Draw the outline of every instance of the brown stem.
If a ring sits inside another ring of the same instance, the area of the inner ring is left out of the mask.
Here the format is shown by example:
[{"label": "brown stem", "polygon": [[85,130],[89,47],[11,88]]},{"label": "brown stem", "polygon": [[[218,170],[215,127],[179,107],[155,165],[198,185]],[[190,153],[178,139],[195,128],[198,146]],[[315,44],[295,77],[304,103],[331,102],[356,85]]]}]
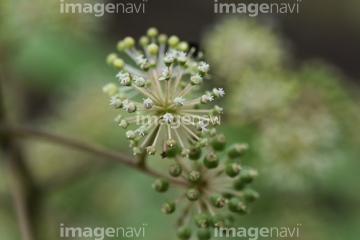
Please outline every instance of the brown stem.
[{"label": "brown stem", "polygon": [[171,183],[179,185],[187,186],[189,184],[187,182],[172,178],[147,166],[143,164],[139,165],[134,162],[133,158],[121,153],[101,146],[97,144],[91,143],[76,139],[62,136],[26,127],[13,126],[7,125],[9,126],[3,126],[3,130],[8,132],[16,136],[28,137],[32,137],[52,142],[85,151],[119,162],[146,173],[153,176],[163,178],[169,180]]}]

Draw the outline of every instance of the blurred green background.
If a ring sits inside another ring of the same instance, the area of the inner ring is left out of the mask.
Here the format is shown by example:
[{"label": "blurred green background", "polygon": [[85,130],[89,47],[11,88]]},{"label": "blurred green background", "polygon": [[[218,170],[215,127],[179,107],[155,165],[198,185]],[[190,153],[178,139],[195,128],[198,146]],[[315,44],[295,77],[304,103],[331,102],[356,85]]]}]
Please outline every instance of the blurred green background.
[{"label": "blurred green background", "polygon": [[[238,14],[215,15],[212,1],[148,1],[145,14],[108,14],[98,19],[91,14],[60,14],[58,1],[33,0],[0,1],[0,76],[5,96],[6,109],[12,122],[94,142],[129,154],[123,131],[113,123],[114,111],[108,107],[108,100],[101,90],[102,85],[114,80],[115,71],[104,64],[106,55],[115,50],[116,42],[127,35],[140,36],[151,26],[155,26],[162,32],[176,35],[199,46],[212,68],[212,81],[207,84],[223,87],[227,95],[222,103],[225,113],[220,128],[226,135],[229,142],[240,141],[249,143],[251,150],[244,158],[246,164],[258,168],[260,175],[254,187],[261,193],[261,199],[254,206],[251,214],[238,219],[238,226],[257,227],[291,227],[301,222],[300,239],[312,240],[339,239],[357,240],[360,236],[360,193],[359,189],[360,149],[359,63],[360,47],[360,19],[358,13],[359,2],[355,0],[302,2],[300,14],[262,15],[255,18],[247,18]],[[149,183],[153,178],[121,165],[112,163],[85,153],[46,143],[27,139],[20,142],[25,152],[26,163],[36,185],[41,191],[36,196],[37,204],[33,206],[40,239],[59,239],[59,223],[71,226],[113,227],[123,226],[140,227],[147,222],[146,239],[174,239],[173,224],[177,216],[165,216],[158,211],[166,197],[151,190]],[[0,240],[20,239],[4,170],[0,164]]]}]

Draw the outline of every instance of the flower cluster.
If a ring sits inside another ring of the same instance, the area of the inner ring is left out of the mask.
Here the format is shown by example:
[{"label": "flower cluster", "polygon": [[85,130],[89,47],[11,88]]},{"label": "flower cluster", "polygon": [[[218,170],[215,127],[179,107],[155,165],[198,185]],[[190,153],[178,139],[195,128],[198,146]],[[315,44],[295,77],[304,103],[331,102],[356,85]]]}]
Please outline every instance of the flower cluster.
[{"label": "flower cluster", "polygon": [[[206,240],[211,238],[211,229],[214,228],[232,227],[234,222],[233,213],[242,215],[248,213],[250,209],[249,204],[257,199],[259,195],[256,191],[249,187],[258,174],[255,169],[240,165],[240,158],[247,149],[247,144],[235,144],[226,149],[224,135],[219,134],[211,138],[209,145],[203,150],[199,148],[191,150],[187,159],[182,157],[179,150],[170,151],[168,155],[175,161],[169,167],[168,171],[170,176],[184,179],[186,183],[183,185],[184,191],[180,196],[175,199],[170,199],[163,204],[161,211],[166,214],[174,213],[177,208],[184,207],[177,222],[178,226],[177,235],[179,239],[189,239],[192,234],[192,225],[197,226],[197,237],[201,240]],[[165,179],[161,178],[154,181],[153,188],[160,192],[166,192],[172,183]]]},{"label": "flower cluster", "polygon": [[[119,126],[127,130],[126,137],[130,142],[134,155],[139,155],[145,150],[150,155],[155,155],[159,148],[164,158],[168,150],[178,145],[181,146],[183,157],[187,156],[193,147],[206,146],[208,139],[205,135],[210,132],[212,127],[219,124],[222,108],[216,105],[203,110],[202,107],[217,99],[222,97],[226,94],[222,88],[216,88],[193,97],[196,91],[206,78],[210,67],[206,62],[199,61],[193,57],[195,49],[189,47],[188,42],[180,41],[177,36],[166,37],[163,33],[159,35],[157,29],[151,27],[147,32],[147,36],[143,36],[139,40],[140,49],[136,48],[135,40],[131,37],[126,37],[118,43],[117,48],[128,55],[132,62],[128,64],[114,53],[108,56],[107,62],[119,70],[116,76],[121,86],[110,82],[102,90],[110,96],[110,105],[117,109],[121,109],[133,115],[125,118],[123,114],[119,114],[115,119]],[[138,94],[142,95],[139,102]]]},{"label": "flower cluster", "polygon": [[184,209],[179,218],[177,236],[181,239],[189,239],[191,235],[191,225],[198,226],[197,235],[199,239],[209,239],[211,235],[210,229],[230,226],[234,219],[224,212],[224,208],[236,213],[245,214],[249,211],[249,204],[260,195],[248,186],[257,175],[257,170],[240,165],[240,158],[247,148],[247,144],[235,144],[226,149],[226,140],[224,135],[217,133],[215,126],[220,124],[220,115],[223,109],[216,105],[209,105],[213,101],[222,97],[226,94],[222,88],[214,88],[199,94],[199,87],[208,76],[210,65],[194,57],[195,49],[189,47],[188,43],[180,40],[175,36],[168,37],[163,34],[159,35],[157,29],[149,28],[146,36],[139,38],[139,45],[142,49],[136,48],[134,38],[126,37],[118,43],[118,50],[125,52],[132,61],[132,64],[127,63],[116,54],[110,54],[107,59],[108,63],[120,71],[116,75],[121,86],[111,83],[103,87],[103,91],[110,96],[110,106],[128,113],[118,115],[115,120],[121,127],[127,130],[125,136],[130,142],[134,155],[147,156],[141,154],[155,155],[160,149],[160,155],[172,160],[168,170],[168,176],[154,180],[152,187],[159,192],[166,192],[171,185],[177,184],[185,190],[178,198],[169,200],[162,206],[161,211],[167,214],[172,213],[184,203]]}]

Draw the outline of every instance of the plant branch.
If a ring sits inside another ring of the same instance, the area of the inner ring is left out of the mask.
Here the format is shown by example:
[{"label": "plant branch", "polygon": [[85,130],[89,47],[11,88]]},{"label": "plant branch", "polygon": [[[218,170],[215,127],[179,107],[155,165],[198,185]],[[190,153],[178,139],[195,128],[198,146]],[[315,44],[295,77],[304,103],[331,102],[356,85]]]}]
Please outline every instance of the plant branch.
[{"label": "plant branch", "polygon": [[153,176],[163,178],[168,180],[172,183],[178,185],[182,185],[186,186],[189,184],[187,182],[172,178],[147,166],[143,164],[137,165],[133,160],[133,158],[121,153],[104,147],[97,144],[91,143],[85,141],[67,137],[62,136],[27,127],[13,126],[8,125],[2,127],[4,131],[8,132],[15,136],[30,137],[37,138],[41,140],[44,140],[59,144],[95,154],[113,160],[131,167],[146,173]]}]

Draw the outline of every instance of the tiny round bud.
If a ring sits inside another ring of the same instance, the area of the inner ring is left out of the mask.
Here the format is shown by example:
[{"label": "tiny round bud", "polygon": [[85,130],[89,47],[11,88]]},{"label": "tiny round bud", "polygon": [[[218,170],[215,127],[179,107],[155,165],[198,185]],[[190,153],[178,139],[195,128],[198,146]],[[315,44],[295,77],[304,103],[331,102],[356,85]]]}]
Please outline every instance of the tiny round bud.
[{"label": "tiny round bud", "polygon": [[169,46],[174,47],[172,48],[176,47],[176,46],[179,42],[180,41],[178,37],[173,35],[174,36],[171,36],[168,40],[168,42]]},{"label": "tiny round bud", "polygon": [[166,150],[166,156],[170,158],[175,157],[176,155],[180,154],[182,150],[181,146],[180,146],[177,144],[176,143],[174,147],[168,147]]},{"label": "tiny round bud", "polygon": [[119,57],[116,55],[118,54],[112,53],[108,55],[106,59],[106,61],[108,65],[112,65],[112,62]]},{"label": "tiny round bud", "polygon": [[198,227],[203,228],[207,228],[210,224],[210,219],[208,215],[204,213],[198,213],[197,215],[196,213],[194,220],[195,218],[195,222]]},{"label": "tiny round bud", "polygon": [[211,233],[209,229],[205,228],[200,228],[199,230],[198,228],[197,235],[199,240],[209,240],[211,237]]},{"label": "tiny round bud", "polygon": [[139,135],[144,137],[145,136],[148,134],[148,128],[145,126],[141,126],[135,131],[138,132]]},{"label": "tiny round bud", "polygon": [[154,104],[152,99],[148,98],[144,99],[143,100],[144,108],[149,109],[151,109],[152,108]]},{"label": "tiny round bud", "polygon": [[133,48],[135,45],[135,40],[131,37],[125,37],[123,41],[126,48]]},{"label": "tiny round bud", "polygon": [[119,114],[114,118],[114,122],[115,122],[119,124],[120,122],[123,118],[121,114]]},{"label": "tiny round bud", "polygon": [[230,211],[237,213],[243,214],[247,213],[247,206],[239,199],[235,197],[234,197],[230,199],[228,206]]},{"label": "tiny round bud", "polygon": [[153,182],[152,187],[154,189],[159,192],[163,192],[167,191],[169,187],[169,183],[166,179],[160,178],[158,179],[157,179]]},{"label": "tiny round bud", "polygon": [[154,27],[152,27],[148,29],[147,32],[147,36],[151,38],[155,38],[158,34],[158,30]]},{"label": "tiny round bud", "polygon": [[162,205],[161,209],[161,213],[162,212],[166,214],[170,214],[174,212],[176,208],[176,205],[174,201],[172,200],[168,200]]},{"label": "tiny round bud", "polygon": [[142,77],[135,76],[133,79],[134,84],[138,87],[144,87],[146,83],[145,79]]},{"label": "tiny round bud", "polygon": [[201,182],[202,178],[201,173],[198,171],[194,170],[190,172],[189,171],[188,178],[189,182],[194,183],[192,184],[197,184]]},{"label": "tiny round bud", "polygon": [[201,62],[198,67],[198,69],[201,75],[205,75],[209,70],[210,68],[209,64],[205,63],[206,62]]},{"label": "tiny round bud", "polygon": [[187,190],[186,195],[188,199],[188,200],[193,201],[195,201],[199,199],[200,197],[200,193],[198,189],[194,188],[191,188]]},{"label": "tiny round bud", "polygon": [[221,208],[225,206],[226,205],[226,201],[224,197],[220,194],[216,194],[212,196],[211,196],[210,200],[214,207],[219,208]]},{"label": "tiny round bud", "polygon": [[128,123],[125,119],[122,119],[119,124],[119,126],[125,129],[127,128],[129,124]]},{"label": "tiny round bud", "polygon": [[190,239],[191,235],[191,229],[187,226],[182,226],[177,229],[177,237],[181,240],[185,240]]},{"label": "tiny round bud", "polygon": [[103,92],[108,95],[111,96],[115,95],[118,91],[118,86],[115,84],[113,83],[109,83],[105,85],[102,89]]},{"label": "tiny round bud", "polygon": [[203,162],[206,167],[210,169],[215,168],[218,166],[219,162],[219,160],[216,154],[212,152],[208,153],[205,157]]},{"label": "tiny round bud", "polygon": [[210,131],[208,133],[210,137],[215,137],[216,135],[216,130],[217,129],[214,128],[210,129]]},{"label": "tiny round bud", "polygon": [[110,100],[110,105],[114,107],[116,109],[121,108],[123,105],[121,99],[120,99],[116,97],[112,97]]},{"label": "tiny round bud", "polygon": [[168,139],[167,141],[166,139],[166,144],[167,148],[172,148],[176,146],[177,144],[177,142],[173,139]]},{"label": "tiny round bud", "polygon": [[229,147],[228,151],[228,155],[230,158],[234,158],[239,157],[248,149],[248,145],[246,144],[233,144],[233,145]]},{"label": "tiny round bud", "polygon": [[198,148],[194,147],[192,148],[191,148],[189,153],[188,155],[189,159],[194,160],[198,160],[201,156],[202,153],[201,148]]},{"label": "tiny round bud", "polygon": [[213,115],[216,116],[220,115],[223,111],[223,108],[219,107],[220,106],[215,105],[212,112]]},{"label": "tiny round bud", "polygon": [[185,148],[180,152],[182,153],[180,153],[182,157],[189,157],[190,151],[190,150]]},{"label": "tiny round bud", "polygon": [[126,132],[126,138],[129,140],[134,140],[136,136],[135,132],[131,130],[130,130]]},{"label": "tiny round bud", "polygon": [[115,68],[120,70],[121,69],[122,69],[125,63],[124,62],[121,58],[117,58],[113,60],[112,63],[113,67],[115,67]]},{"label": "tiny round bud", "polygon": [[119,41],[117,44],[117,49],[122,52],[122,51],[126,50],[127,46],[126,48],[126,45],[124,41]]},{"label": "tiny round bud", "polygon": [[228,215],[224,217],[224,225],[227,227],[232,227],[234,224],[235,220],[233,216],[232,215]]},{"label": "tiny round bud", "polygon": [[205,94],[201,96],[200,99],[200,103],[202,104],[206,104],[212,101],[213,101],[213,97],[209,95]]},{"label": "tiny round bud", "polygon": [[150,146],[146,147],[146,152],[150,155],[155,155],[156,151],[155,147],[153,146]]},{"label": "tiny round bud", "polygon": [[215,227],[220,228],[225,226],[225,220],[223,216],[218,214],[216,214],[212,216],[211,219],[211,223],[213,227]]},{"label": "tiny round bud", "polygon": [[[240,191],[244,189],[246,185],[247,184],[243,182],[241,178],[241,177],[237,179],[233,182],[233,186],[235,189]],[[242,174],[242,173],[243,172],[239,173]],[[243,169],[242,171],[244,171]]]},{"label": "tiny round bud", "polygon": [[203,81],[202,77],[199,75],[194,75],[190,77],[190,81],[191,85],[200,85]]},{"label": "tiny round bud", "polygon": [[158,45],[154,43],[152,43],[148,45],[147,48],[148,51],[150,55],[156,55],[158,53],[159,49]]},{"label": "tiny round bud", "polygon": [[125,104],[124,107],[124,108],[128,113],[132,113],[136,111],[137,109],[136,105],[132,102],[131,102],[127,104],[125,108]]},{"label": "tiny round bud", "polygon": [[160,34],[158,37],[158,42],[161,44],[165,44],[168,38],[166,34]]},{"label": "tiny round bud", "polygon": [[253,202],[260,197],[259,193],[254,190],[251,188],[246,188],[243,192],[243,196],[245,200],[245,201],[249,202]]},{"label": "tiny round bud", "polygon": [[216,135],[210,142],[211,145],[215,151],[220,151],[224,150],[224,149],[226,145],[226,139],[224,134],[218,134],[220,135]]},{"label": "tiny round bud", "polygon": [[138,147],[133,147],[133,153],[134,155],[138,155],[142,154],[142,148]]},{"label": "tiny round bud", "polygon": [[226,174],[230,177],[234,177],[238,175],[240,173],[241,167],[238,163],[230,163],[226,164],[225,170]]},{"label": "tiny round bud", "polygon": [[143,46],[147,46],[148,45],[150,41],[148,37],[146,36],[141,36],[139,39],[139,45],[145,47]]},{"label": "tiny round bud", "polygon": [[182,171],[182,169],[180,165],[175,163],[175,164],[170,165],[169,170],[169,174],[174,177],[177,177],[181,175]]},{"label": "tiny round bud", "polygon": [[258,172],[254,169],[250,168],[246,168],[242,170],[240,174],[240,178],[242,182],[247,184],[252,182],[258,175]]},{"label": "tiny round bud", "polygon": [[187,52],[189,49],[189,44],[187,42],[183,41],[182,41],[178,44],[177,49],[180,51]]}]

